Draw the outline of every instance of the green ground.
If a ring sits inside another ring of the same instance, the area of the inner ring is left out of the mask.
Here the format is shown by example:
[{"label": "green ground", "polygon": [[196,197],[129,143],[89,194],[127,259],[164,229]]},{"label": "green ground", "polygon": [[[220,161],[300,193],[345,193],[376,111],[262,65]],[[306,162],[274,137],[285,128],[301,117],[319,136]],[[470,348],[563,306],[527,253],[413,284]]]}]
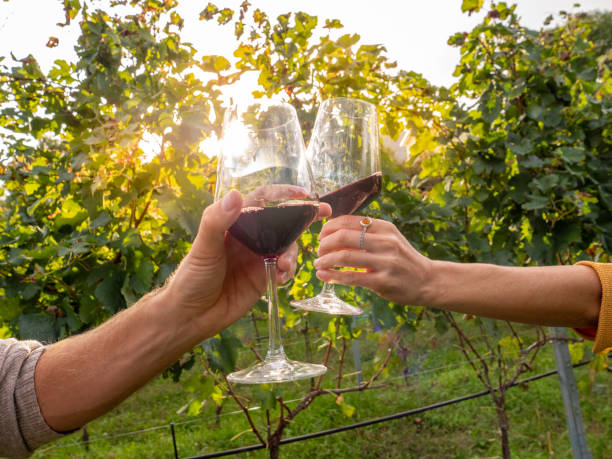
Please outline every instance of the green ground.
[{"label": "green ground", "polygon": [[[175,426],[180,458],[194,456],[257,443],[242,413],[233,414],[239,408],[231,399],[226,402],[216,424],[214,403],[207,402],[198,417],[189,417],[175,413],[190,400],[180,385],[159,377],[107,415],[88,425],[89,447],[73,444],[81,441],[81,431],[40,449],[34,458],[99,458],[174,457],[170,427],[154,428],[173,422]],[[490,398],[486,396],[424,413],[328,436],[281,446],[281,457],[292,458],[337,457],[385,458],[500,457],[500,446],[495,410]],[[356,408],[352,418],[347,418],[332,396],[322,396],[296,418],[294,424],[285,430],[285,438],[387,415],[483,390],[482,386],[456,347],[453,332],[433,339],[436,333],[424,327],[410,343],[407,364],[415,368],[421,363],[417,373],[404,379],[397,362],[381,378],[384,388],[345,395],[345,401]],[[557,377],[551,376],[520,387],[510,388],[507,398],[512,453],[514,457],[572,457]],[[590,449],[595,458],[612,457],[612,412],[609,408],[612,380],[606,371],[596,374],[589,390],[580,393]],[[307,391],[309,382],[282,384],[281,389],[284,400],[296,400]],[[376,351],[375,343],[362,338],[360,342],[365,374],[372,374],[371,364]],[[552,348],[548,345],[538,359],[532,375],[554,368]],[[592,370],[587,366],[575,369],[577,379],[587,381]],[[266,458],[265,450],[241,455],[245,458]],[[255,422],[263,426],[263,412],[253,411]],[[297,357],[297,344],[286,348],[291,357]],[[240,393],[248,396],[251,388],[237,388]],[[334,386],[333,372],[324,386]],[[128,434],[141,429],[146,432]],[[350,376],[347,386],[354,381]],[[199,371],[197,365],[191,371]]]}]

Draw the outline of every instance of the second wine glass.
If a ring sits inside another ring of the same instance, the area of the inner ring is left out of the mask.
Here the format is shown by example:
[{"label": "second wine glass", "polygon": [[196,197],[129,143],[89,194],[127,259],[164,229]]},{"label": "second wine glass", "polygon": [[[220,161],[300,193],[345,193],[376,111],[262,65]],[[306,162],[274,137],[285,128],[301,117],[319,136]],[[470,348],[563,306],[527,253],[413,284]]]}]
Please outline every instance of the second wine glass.
[{"label": "second wine glass", "polygon": [[[320,202],[328,202],[332,208],[332,218],[355,213],[364,208],[380,193],[382,182],[381,164],[380,160],[377,109],[372,103],[352,98],[335,98],[324,101],[318,111],[307,153]],[[333,284],[324,283],[322,291],[316,297],[290,302],[294,307],[305,310],[340,315],[358,315],[363,312],[360,308],[350,305],[337,297]]]},{"label": "second wine glass", "polygon": [[228,376],[229,382],[246,383],[274,383],[318,376],[326,371],[326,366],[289,360],[286,356],[282,344],[276,282],[277,259],[311,223],[317,214],[319,205],[312,191],[312,183],[304,153],[304,144],[295,109],[289,104],[270,102],[255,102],[249,105],[233,106],[226,114],[224,122],[223,147],[218,169],[215,199],[219,199],[233,189],[240,191],[243,196],[243,207],[239,217],[229,230],[230,234],[249,249],[262,257],[266,272],[269,320],[269,343],[267,355],[263,361]]}]

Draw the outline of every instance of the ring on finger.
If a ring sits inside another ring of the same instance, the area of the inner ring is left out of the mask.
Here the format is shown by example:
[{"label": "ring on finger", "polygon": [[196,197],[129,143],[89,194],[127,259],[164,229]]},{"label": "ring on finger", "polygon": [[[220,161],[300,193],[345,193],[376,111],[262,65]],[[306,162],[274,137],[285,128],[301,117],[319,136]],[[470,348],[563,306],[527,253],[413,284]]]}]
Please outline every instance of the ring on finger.
[{"label": "ring on finger", "polygon": [[372,224],[373,220],[369,217],[365,217],[360,220],[360,224],[362,227],[362,229],[360,237],[359,248],[364,251],[364,245],[366,232],[369,226]]}]

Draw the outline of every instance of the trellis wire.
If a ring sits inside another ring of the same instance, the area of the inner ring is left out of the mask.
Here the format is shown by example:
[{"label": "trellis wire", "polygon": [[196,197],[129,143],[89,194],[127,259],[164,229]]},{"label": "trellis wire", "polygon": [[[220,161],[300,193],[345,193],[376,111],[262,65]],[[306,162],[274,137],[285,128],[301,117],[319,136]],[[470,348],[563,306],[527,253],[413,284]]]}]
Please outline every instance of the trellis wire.
[{"label": "trellis wire", "polygon": [[[118,438],[132,435],[136,435],[162,429],[168,428],[171,424],[162,424],[164,425],[154,426],[133,431],[110,435],[81,442],[76,442],[54,445],[37,451],[42,452],[58,448],[65,448],[75,446],[79,446],[95,442],[106,441]],[[460,367],[470,365],[470,362],[464,362],[460,363],[430,368],[412,374],[388,377],[377,381],[381,383],[395,381],[401,379],[405,380],[408,377],[413,378],[423,374],[427,374]],[[223,413],[218,415],[205,417],[196,417],[198,418],[173,423],[174,426],[180,426],[200,422],[211,421],[219,417],[224,417],[242,414],[245,413],[241,410],[237,410],[226,413]],[[295,399],[284,401],[285,405],[303,401],[302,398]],[[472,359],[472,363],[491,359],[495,356],[491,356],[478,359]],[[262,408],[260,406],[249,407],[248,411],[256,411]]]},{"label": "trellis wire", "polygon": [[[303,435],[280,440],[280,445],[316,438],[346,431],[379,423],[385,422],[440,408],[453,404],[491,394],[489,390],[479,392],[418,408],[397,413],[352,424]],[[266,448],[266,445],[259,444],[197,456],[193,456],[186,459],[205,459],[221,457],[234,454],[239,454],[247,452]],[[558,373],[558,370],[550,370],[550,371],[517,381],[508,387],[512,387],[553,375]],[[573,365],[574,368],[588,364],[590,360]]]},{"label": "trellis wire", "polygon": [[[486,395],[491,392],[487,390],[452,399],[426,406],[353,424],[304,435],[281,440],[280,444],[286,444],[341,432],[365,426],[393,420],[446,406]],[[213,420],[217,418],[243,414],[243,410],[238,410],[227,413],[216,416],[200,417],[194,419],[151,427],[129,432],[91,439],[85,442],[76,442],[61,444],[39,449],[40,453],[60,448],[65,448],[111,440],[123,437],[136,435],[169,428],[174,431],[174,427],[184,425]],[[264,448],[263,444],[250,446],[192,457],[188,459],[200,459],[218,457],[246,452]],[[558,370],[552,370],[515,382],[511,387],[526,383],[558,373]],[[414,377],[423,374],[471,364],[468,362],[459,364],[451,365],[424,370],[407,376]],[[405,379],[405,375],[382,379],[381,382]],[[574,368],[586,365],[592,361],[588,360],[573,365]],[[288,404],[302,401],[302,398],[284,401]],[[254,411],[261,409],[258,405],[247,410]],[[173,441],[175,441],[175,435],[172,431]],[[175,449],[175,457],[179,457]],[[486,358],[473,361],[485,360]]]}]

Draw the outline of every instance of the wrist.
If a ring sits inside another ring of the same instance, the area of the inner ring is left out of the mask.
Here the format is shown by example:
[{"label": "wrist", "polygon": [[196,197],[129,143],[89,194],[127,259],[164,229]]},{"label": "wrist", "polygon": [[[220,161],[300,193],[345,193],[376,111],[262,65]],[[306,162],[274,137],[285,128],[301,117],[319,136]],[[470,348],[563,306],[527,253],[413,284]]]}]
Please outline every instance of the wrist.
[{"label": "wrist", "polygon": [[179,356],[183,353],[188,351],[202,341],[202,332],[198,333],[197,320],[189,314],[189,309],[181,307],[180,300],[180,295],[176,294],[167,286],[150,293],[150,298],[144,298],[140,301],[146,301],[146,306],[148,310],[148,314],[151,318],[152,326],[157,332],[167,350],[174,349]]},{"label": "wrist", "polygon": [[448,278],[449,274],[453,267],[454,263],[445,261],[433,260],[428,260],[427,268],[423,270],[424,275],[420,293],[420,300],[419,304],[430,307],[439,307],[445,303],[443,297],[449,286]]}]

